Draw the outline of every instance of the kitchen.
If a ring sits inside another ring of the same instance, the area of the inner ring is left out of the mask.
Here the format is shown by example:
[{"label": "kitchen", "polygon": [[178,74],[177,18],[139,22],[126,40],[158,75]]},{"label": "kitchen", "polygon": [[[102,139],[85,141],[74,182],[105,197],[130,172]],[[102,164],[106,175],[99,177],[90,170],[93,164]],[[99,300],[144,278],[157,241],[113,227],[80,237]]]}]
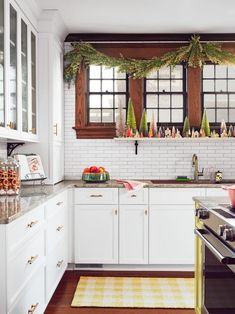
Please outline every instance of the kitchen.
[{"label": "kitchen", "polygon": [[[234,274],[234,201],[235,165],[233,161],[235,136],[235,42],[233,14],[235,6],[231,0],[225,5],[218,0],[211,4],[193,0],[182,7],[170,0],[157,5],[154,0],[111,3],[106,0],[97,3],[93,1],[0,0],[0,245],[2,258],[0,264],[0,313],[22,314],[61,313],[103,313],[210,314],[235,312],[233,282]],[[229,293],[224,292],[224,286],[229,286]]]}]

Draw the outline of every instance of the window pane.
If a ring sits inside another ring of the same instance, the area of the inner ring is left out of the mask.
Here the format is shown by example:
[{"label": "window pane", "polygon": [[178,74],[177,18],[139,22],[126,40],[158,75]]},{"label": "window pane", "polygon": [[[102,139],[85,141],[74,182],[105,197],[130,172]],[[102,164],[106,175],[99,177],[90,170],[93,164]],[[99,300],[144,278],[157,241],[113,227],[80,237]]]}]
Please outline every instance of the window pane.
[{"label": "window pane", "polygon": [[228,95],[217,95],[217,107],[227,107],[228,105]]},{"label": "window pane", "polygon": [[[119,110],[117,109],[115,109],[115,120],[116,122],[119,115]],[[126,109],[123,109],[123,118],[125,122],[126,116]]]},{"label": "window pane", "polygon": [[234,123],[235,121],[235,109],[230,109],[229,112],[229,122],[230,122]]},{"label": "window pane", "polygon": [[91,109],[90,112],[90,117],[89,121],[92,122],[101,122],[101,110],[99,110]]},{"label": "window pane", "polygon": [[[170,95],[159,95],[159,108],[170,108]],[[169,119],[168,123],[170,121]]]},{"label": "window pane", "polygon": [[105,78],[108,79],[113,78],[113,68],[108,68],[103,66],[102,69],[102,78],[105,79]]},{"label": "window pane", "polygon": [[102,107],[105,108],[113,108],[113,95],[103,95],[102,98]]},{"label": "window pane", "polygon": [[172,66],[171,74],[171,78],[182,78],[183,76],[183,66],[179,65],[178,65],[173,68]]},{"label": "window pane", "polygon": [[158,76],[158,71],[154,70],[148,74],[147,78],[156,78],[157,80]]},{"label": "window pane", "polygon": [[217,109],[217,121],[215,121],[219,123],[223,120],[225,120],[226,123],[228,120],[228,110],[226,109]]},{"label": "window pane", "polygon": [[90,88],[89,86],[90,92],[100,92],[101,90],[101,82],[98,80],[90,80]]},{"label": "window pane", "polygon": [[114,91],[117,92],[125,92],[126,90],[126,80],[117,80],[115,81],[114,82]]},{"label": "window pane", "polygon": [[170,78],[170,67],[165,67],[167,68],[163,68],[159,70],[159,77],[160,79],[163,78],[167,78],[165,79]]},{"label": "window pane", "polygon": [[235,80],[235,66],[229,65],[228,68],[228,78],[234,78]]},{"label": "window pane", "polygon": [[231,94],[233,95],[229,95],[229,107],[234,107],[235,109],[235,95]]},{"label": "window pane", "polygon": [[102,110],[102,122],[111,123],[113,122],[113,110],[109,110],[105,109],[106,110]]},{"label": "window pane", "polygon": [[114,68],[114,74],[116,79],[126,79],[126,73],[123,73],[118,71],[118,68]]},{"label": "window pane", "polygon": [[90,65],[89,68],[89,77],[92,79],[99,79],[101,76],[101,68],[100,66]]},{"label": "window pane", "polygon": [[181,95],[173,95],[171,96],[172,98],[172,107],[181,108],[183,107],[183,96]]},{"label": "window pane", "polygon": [[183,84],[182,80],[172,80],[171,83],[171,91],[174,92],[182,92],[183,90]]},{"label": "window pane", "polygon": [[159,122],[163,123],[161,122],[169,123],[170,119],[170,112],[169,110],[159,109]]},{"label": "window pane", "polygon": [[214,109],[215,105],[215,95],[204,95],[204,108],[209,108],[213,107]]},{"label": "window pane", "polygon": [[124,109],[125,107],[126,109],[126,96],[124,95],[115,95],[114,100],[115,98],[115,107],[118,108],[119,104],[120,103]]},{"label": "window pane", "polygon": [[102,92],[113,92],[113,81],[111,80],[103,80],[102,83]]},{"label": "window pane", "polygon": [[206,92],[214,92],[214,80],[204,80],[203,83],[203,91]]},{"label": "window pane", "polygon": [[156,108],[158,105],[158,97],[155,95],[147,95],[146,100],[146,107],[149,108]]},{"label": "window pane", "polygon": [[217,80],[215,81],[216,87],[216,91],[219,92],[225,92],[227,91],[227,87],[226,85],[227,81],[225,80]]},{"label": "window pane", "polygon": [[146,91],[149,92],[157,92],[158,90],[158,81],[156,80],[147,80],[146,83]]},{"label": "window pane", "polygon": [[231,92],[235,92],[235,80],[228,80],[228,91]]},{"label": "window pane", "polygon": [[147,122],[151,122],[152,121],[153,113],[155,116],[155,121],[158,121],[158,117],[157,110],[153,109],[148,109],[146,110],[147,114]]},{"label": "window pane", "polygon": [[207,115],[209,122],[213,122],[211,123],[215,122],[215,109],[207,109]]},{"label": "window pane", "polygon": [[225,65],[216,65],[216,78],[227,78],[227,66]]},{"label": "window pane", "polygon": [[203,68],[203,77],[206,78],[214,78],[214,65],[204,65]]},{"label": "window pane", "polygon": [[181,109],[172,109],[172,122],[179,122],[177,123],[183,122],[183,110]]},{"label": "window pane", "polygon": [[99,95],[90,95],[89,98],[89,104],[90,108],[100,108],[101,106],[101,96]]},{"label": "window pane", "polygon": [[170,92],[170,81],[168,80],[159,80],[159,91],[162,92]]}]

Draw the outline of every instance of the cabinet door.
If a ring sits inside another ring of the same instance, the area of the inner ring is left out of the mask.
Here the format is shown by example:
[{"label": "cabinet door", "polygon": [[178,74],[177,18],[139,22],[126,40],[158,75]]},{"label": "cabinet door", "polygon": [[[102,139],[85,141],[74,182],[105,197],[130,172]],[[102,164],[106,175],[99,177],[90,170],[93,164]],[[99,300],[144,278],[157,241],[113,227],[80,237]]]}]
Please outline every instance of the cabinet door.
[{"label": "cabinet door", "polygon": [[53,171],[53,183],[56,183],[63,180],[64,178],[64,144],[59,142],[54,142],[52,146],[53,152],[53,165],[52,163]]},{"label": "cabinet door", "polygon": [[106,263],[110,264],[114,263],[118,263],[118,213],[117,206],[113,205],[75,205],[75,224],[74,228],[75,232],[75,237],[74,241],[75,245],[75,263]]},{"label": "cabinet door", "polygon": [[226,190],[222,190],[224,189],[217,187],[219,188],[207,188],[206,191],[206,196],[212,196],[219,197],[221,196],[228,197],[228,192]]},{"label": "cabinet door", "polygon": [[0,30],[1,28],[0,37],[0,127],[5,127],[5,81],[4,73],[5,69],[4,50],[4,36],[5,32],[4,25],[4,11],[5,7],[4,4],[4,0],[0,0]]},{"label": "cabinet door", "polygon": [[149,260],[150,264],[192,265],[194,262],[194,207],[189,205],[152,205],[150,208],[149,231]]},{"label": "cabinet door", "polygon": [[148,206],[146,205],[120,205],[119,234],[119,263],[126,264],[148,264]]}]

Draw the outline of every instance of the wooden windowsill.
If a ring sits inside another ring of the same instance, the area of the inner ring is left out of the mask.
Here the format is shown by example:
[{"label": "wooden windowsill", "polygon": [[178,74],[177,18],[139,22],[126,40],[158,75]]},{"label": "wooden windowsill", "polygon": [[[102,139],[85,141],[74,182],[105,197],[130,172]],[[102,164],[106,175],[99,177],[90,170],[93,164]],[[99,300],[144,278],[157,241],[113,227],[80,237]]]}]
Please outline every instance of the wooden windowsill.
[{"label": "wooden windowsill", "polygon": [[78,127],[80,126],[76,126],[72,128],[76,131],[76,135],[77,139],[111,139],[115,137],[116,135],[116,130],[115,125],[111,126],[113,125],[106,126],[90,125],[92,126]]}]

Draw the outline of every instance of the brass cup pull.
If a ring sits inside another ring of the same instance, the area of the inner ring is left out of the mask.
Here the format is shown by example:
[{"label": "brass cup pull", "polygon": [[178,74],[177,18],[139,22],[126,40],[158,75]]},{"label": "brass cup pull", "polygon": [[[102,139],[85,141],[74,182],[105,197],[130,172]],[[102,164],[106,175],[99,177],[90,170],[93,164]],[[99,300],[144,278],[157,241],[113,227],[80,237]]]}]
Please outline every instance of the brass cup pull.
[{"label": "brass cup pull", "polygon": [[56,135],[57,137],[58,133],[58,124],[57,123],[53,126],[54,128],[54,133],[53,131],[54,135]]},{"label": "brass cup pull", "polygon": [[58,206],[61,206],[63,203],[63,201],[61,201],[55,204]]},{"label": "brass cup pull", "polygon": [[132,198],[136,198],[138,196],[134,194],[131,195]]},{"label": "brass cup pull", "polygon": [[28,314],[33,314],[38,306],[40,304],[38,303],[34,304],[36,305],[31,305],[31,307],[28,311]]},{"label": "brass cup pull", "polygon": [[100,194],[95,195],[97,194],[93,194],[89,196],[94,198],[97,197],[95,198],[100,198],[104,196]]},{"label": "brass cup pull", "polygon": [[38,257],[38,255],[34,255],[36,256],[31,256],[31,258],[26,262],[31,265],[35,262]]},{"label": "brass cup pull", "polygon": [[27,227],[31,228],[39,222],[37,221],[31,221],[31,222],[27,224]]},{"label": "brass cup pull", "polygon": [[58,232],[62,230],[63,228],[63,226],[59,226],[56,228],[56,232],[57,230]]},{"label": "brass cup pull", "polygon": [[145,213],[146,216],[148,214],[148,210],[146,208]]},{"label": "brass cup pull", "polygon": [[58,261],[56,266],[59,268],[62,266],[63,262],[63,260],[59,260],[61,261]]}]

